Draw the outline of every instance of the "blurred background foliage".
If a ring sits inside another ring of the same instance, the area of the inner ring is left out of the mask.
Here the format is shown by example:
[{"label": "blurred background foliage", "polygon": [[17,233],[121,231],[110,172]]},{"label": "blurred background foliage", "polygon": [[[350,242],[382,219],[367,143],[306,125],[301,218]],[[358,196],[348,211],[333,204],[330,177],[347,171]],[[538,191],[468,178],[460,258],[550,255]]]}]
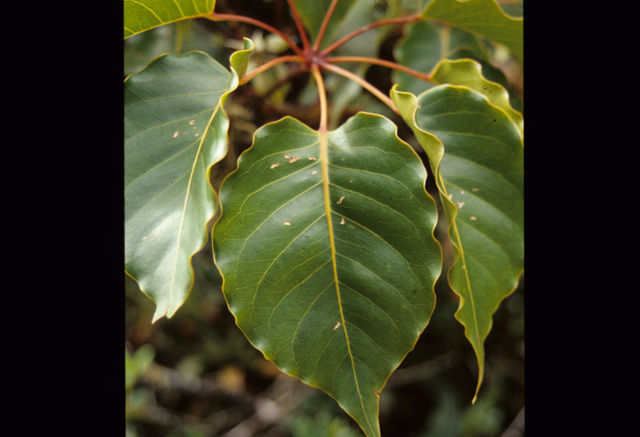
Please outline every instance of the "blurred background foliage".
[{"label": "blurred background foliage", "polygon": [[[195,282],[188,300],[172,319],[164,318],[151,325],[154,303],[140,292],[135,281],[125,276],[126,437],[354,437],[363,435],[355,423],[328,395],[284,374],[248,343],[228,310],[221,291],[222,280],[214,264],[210,242],[193,259]],[[382,434],[389,437],[514,437],[524,435],[524,276],[517,290],[504,301],[494,316],[494,325],[486,341],[487,360],[485,382],[476,403],[471,405],[477,370],[476,360],[460,324],[453,318],[459,301],[442,276],[436,285],[437,305],[430,322],[415,347],[390,378],[381,396],[380,419]],[[217,189],[225,175],[234,169],[238,155],[252,143],[254,129],[289,114],[314,127],[317,123],[316,89],[307,74],[290,74],[287,65],[280,65],[233,92],[225,107],[231,120],[229,155],[212,169],[212,185]],[[160,54],[202,50],[227,67],[229,54],[241,47],[244,35],[254,40],[253,68],[287,49],[280,40],[242,23],[214,23],[203,19],[168,24],[125,40],[124,76],[137,72]],[[477,38],[459,34],[446,56],[450,58],[471,57],[482,63],[484,75],[508,87],[514,107],[522,108],[522,69],[504,52]],[[333,129],[360,109],[380,113],[392,119],[399,127],[399,136],[415,146],[410,131],[397,116],[354,84],[328,73],[326,79],[331,108],[330,123]],[[355,54],[399,60],[410,31],[386,26],[358,37],[341,48],[340,54]],[[285,0],[218,0],[216,11],[238,13],[260,19],[290,34],[296,33]],[[340,35],[389,14],[415,11],[416,1],[358,0],[336,32]],[[381,67],[344,64],[386,92],[394,81],[403,82],[395,73]],[[446,237],[446,223],[439,223],[435,233],[443,245],[446,269],[452,260]],[[503,9],[512,16],[522,16],[522,0],[503,0]],[[445,26],[430,24],[424,34],[440,39]],[[436,198],[432,180],[427,180],[427,190]],[[425,50],[440,41],[424,40]],[[427,158],[418,151],[428,168]]]}]

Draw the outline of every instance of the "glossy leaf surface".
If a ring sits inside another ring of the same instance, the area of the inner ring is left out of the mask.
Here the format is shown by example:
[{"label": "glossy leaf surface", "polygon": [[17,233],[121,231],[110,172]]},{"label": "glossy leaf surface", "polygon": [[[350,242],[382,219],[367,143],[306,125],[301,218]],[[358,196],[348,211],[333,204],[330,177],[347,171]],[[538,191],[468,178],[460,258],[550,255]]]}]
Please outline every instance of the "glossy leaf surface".
[{"label": "glossy leaf surface", "polygon": [[456,317],[465,328],[465,334],[472,345],[478,359],[479,373],[476,396],[482,382],[484,371],[484,341],[491,329],[493,315],[502,300],[515,289],[523,269],[524,244],[523,229],[523,147],[520,132],[504,111],[490,103],[483,95],[466,87],[440,85],[423,93],[417,98],[411,94],[392,90],[392,98],[428,155],[449,223],[449,237],[458,255],[447,275],[452,289],[461,297]]},{"label": "glossy leaf surface", "polygon": [[482,66],[477,62],[471,59],[449,60],[445,59],[438,63],[431,73],[431,77],[435,83],[444,84],[461,85],[466,86],[482,94],[492,103],[504,111],[512,120],[522,134],[524,129],[524,123],[522,115],[511,107],[508,94],[504,87],[497,83],[487,80],[482,74]]},{"label": "glossy leaf surface", "polygon": [[523,56],[523,19],[511,17],[505,14],[495,0],[431,0],[422,14],[424,18],[436,20],[487,38],[493,42],[502,44],[521,60]]},{"label": "glossy leaf surface", "polygon": [[124,37],[127,38],[131,36],[159,26],[181,20],[209,15],[213,12],[215,4],[215,0],[124,0]]},{"label": "glossy leaf surface", "polygon": [[153,320],[174,314],[187,297],[194,277],[189,259],[206,243],[207,236],[205,227],[215,211],[215,198],[209,183],[209,168],[226,154],[228,120],[222,108],[226,94],[237,85],[237,75],[222,66],[203,52],[191,52],[186,54],[161,56],[143,70],[129,77],[125,83],[125,266],[127,274],[137,281],[142,291],[151,297],[157,305]]},{"label": "glossy leaf surface", "polygon": [[[394,50],[394,56],[398,62],[415,70],[426,73],[430,71],[442,57],[441,51],[442,45],[440,30],[435,23],[427,21],[419,21],[408,28],[407,34],[399,41]],[[399,89],[417,94],[432,87],[431,83],[399,71],[394,70],[392,74],[394,82],[399,85]]]},{"label": "glossy leaf surface", "polygon": [[[427,73],[434,69],[438,62],[445,58],[456,59],[462,55],[466,58],[471,58],[483,63],[483,70],[490,68],[495,71],[495,68],[489,67],[488,61],[489,57],[486,48],[481,45],[477,36],[456,28],[424,20],[409,26],[406,35],[399,40],[394,50],[394,56],[399,63],[416,70]],[[399,85],[399,90],[410,92],[417,95],[433,86],[432,82],[426,82],[415,77],[399,71],[394,71],[392,76],[395,83]]]},{"label": "glossy leaf surface", "polygon": [[223,276],[223,293],[238,325],[253,345],[285,372],[327,392],[354,418],[368,436],[379,436],[378,414],[379,394],[389,376],[413,347],[427,324],[435,304],[434,283],[440,272],[441,250],[432,233],[436,222],[435,204],[424,188],[426,172],[419,158],[411,148],[397,137],[395,125],[380,115],[359,113],[336,130],[327,133],[314,130],[290,117],[264,126],[256,132],[253,146],[240,156],[237,170],[223,182],[220,193],[222,214],[214,228],[213,243],[215,261]]}]

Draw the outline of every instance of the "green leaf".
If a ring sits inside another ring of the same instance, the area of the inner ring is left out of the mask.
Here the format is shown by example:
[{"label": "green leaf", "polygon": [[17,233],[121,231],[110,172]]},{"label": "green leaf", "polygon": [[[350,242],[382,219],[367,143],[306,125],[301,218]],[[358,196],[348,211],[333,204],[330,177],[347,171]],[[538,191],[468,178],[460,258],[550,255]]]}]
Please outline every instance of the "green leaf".
[{"label": "green leaf", "polygon": [[523,59],[523,18],[513,18],[505,14],[495,0],[432,0],[421,15],[426,19],[433,19],[487,38],[495,43],[499,43],[507,47],[519,59]]},{"label": "green leaf", "polygon": [[[312,1],[306,0],[294,0],[295,5],[302,20],[310,35],[312,41],[316,38],[322,23],[331,3],[331,0],[316,0]],[[334,29],[342,20],[350,9],[358,0],[341,0],[336,6],[328,25],[323,41],[322,47],[326,46]]]},{"label": "green leaf", "polygon": [[[441,40],[440,31],[435,24],[427,21],[420,21],[409,27],[407,34],[399,41],[394,50],[394,56],[398,62],[415,70],[427,73],[432,69],[442,57],[441,50]],[[432,87],[432,84],[405,73],[393,70],[392,78],[395,83],[399,84],[399,88],[404,91],[410,91],[417,94]]]},{"label": "green leaf", "polygon": [[[483,63],[483,72],[489,72],[495,74],[493,70],[497,70],[488,63],[488,54],[485,48],[481,45],[477,36],[461,30],[429,21],[419,21],[409,27],[407,34],[399,41],[394,50],[394,56],[398,62],[417,71],[426,72],[433,70],[439,61],[444,58],[454,59],[460,57],[461,52],[465,54],[464,58],[472,58]],[[421,80],[415,77],[399,71],[394,71],[392,77],[394,82],[399,84],[399,90],[408,91],[416,95],[432,87],[432,83]]]},{"label": "green leaf", "polygon": [[412,94],[391,89],[392,99],[427,153],[449,224],[449,237],[456,250],[456,258],[448,273],[449,286],[461,297],[456,317],[465,328],[465,334],[477,356],[479,372],[476,396],[481,385],[484,373],[484,342],[491,328],[492,316],[503,299],[515,290],[523,268],[523,145],[519,130],[503,110],[490,103],[486,97],[467,87],[440,85],[423,93],[417,98]]},{"label": "green leaf", "polygon": [[441,84],[464,85],[482,94],[492,103],[506,112],[522,134],[524,129],[524,123],[522,115],[511,107],[508,93],[500,84],[486,80],[482,74],[482,67],[480,63],[470,59],[450,60],[444,59],[439,62],[431,73],[431,76],[434,82]]},{"label": "green leaf", "polygon": [[164,316],[171,317],[187,298],[193,283],[191,256],[202,248],[207,239],[206,225],[215,212],[215,198],[209,182],[210,167],[226,155],[228,120],[223,108],[226,97],[237,85],[238,79],[232,60],[232,72],[226,69],[205,53],[196,51],[178,55],[165,55],[158,58],[145,69],[127,78],[124,91],[125,131],[125,269],[127,274],[137,281],[141,290],[155,301],[156,305],[153,322]]},{"label": "green leaf", "polygon": [[124,0],[124,39],[128,37],[165,24],[175,22],[180,20],[206,16],[213,12],[215,5],[215,0]]},{"label": "green leaf", "polygon": [[213,244],[215,261],[223,276],[223,292],[237,324],[252,344],[283,371],[327,392],[360,426],[368,437],[380,435],[378,420],[379,395],[387,379],[413,347],[429,320],[435,304],[434,284],[440,272],[441,250],[433,235],[436,218],[435,203],[423,188],[427,174],[419,158],[412,148],[398,138],[395,125],[380,115],[359,113],[333,132],[316,131],[289,116],[256,130],[253,146],[240,156],[237,170],[224,181],[220,190],[221,216],[214,227]]}]

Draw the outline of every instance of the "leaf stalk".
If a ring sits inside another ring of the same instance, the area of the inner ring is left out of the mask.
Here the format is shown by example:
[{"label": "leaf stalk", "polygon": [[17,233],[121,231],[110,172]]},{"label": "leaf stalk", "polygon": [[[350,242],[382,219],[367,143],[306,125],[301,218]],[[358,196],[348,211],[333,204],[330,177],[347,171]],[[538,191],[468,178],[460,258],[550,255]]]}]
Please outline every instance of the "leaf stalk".
[{"label": "leaf stalk", "polygon": [[240,80],[239,85],[244,85],[256,76],[261,73],[279,64],[287,62],[297,62],[301,64],[305,62],[305,58],[301,56],[293,55],[288,55],[286,56],[282,56],[274,59],[261,65],[250,72],[244,75]]},{"label": "leaf stalk", "polygon": [[385,25],[396,24],[400,24],[418,21],[423,19],[418,15],[412,15],[408,16],[382,20],[381,20],[362,27],[350,33],[339,39],[323,50],[321,53],[325,56],[329,54],[342,45],[359,35],[372,29]]},{"label": "leaf stalk", "polygon": [[329,23],[332,15],[339,0],[332,0],[332,1],[326,14],[321,25],[320,29],[313,46],[313,50],[315,51],[319,50],[321,43]]},{"label": "leaf stalk", "polygon": [[391,110],[397,114],[401,114],[391,99],[370,83],[361,77],[347,70],[327,62],[323,62],[320,64],[322,68],[343,76],[354,81],[371,93],[388,106]]},{"label": "leaf stalk", "polygon": [[398,70],[418,78],[424,81],[432,81],[431,75],[415,70],[394,62],[376,58],[356,56],[335,56],[326,58],[326,61],[332,63],[346,63],[353,62],[374,64]]},{"label": "leaf stalk", "polygon": [[212,21],[234,21],[248,23],[264,29],[278,36],[284,40],[290,48],[300,56],[305,56],[303,52],[287,35],[264,22],[253,18],[234,14],[222,14],[213,12],[214,13],[206,17],[204,17]]},{"label": "leaf stalk", "polygon": [[294,0],[287,0],[288,4],[289,4],[290,10],[302,42],[303,46],[305,52],[308,52],[310,48],[309,40],[305,31],[304,26],[297,10]]},{"label": "leaf stalk", "polygon": [[319,97],[320,105],[320,122],[319,126],[318,131],[323,132],[327,132],[327,125],[328,113],[326,92],[322,75],[318,66],[314,64],[311,67],[311,72],[317,84],[318,88]]}]

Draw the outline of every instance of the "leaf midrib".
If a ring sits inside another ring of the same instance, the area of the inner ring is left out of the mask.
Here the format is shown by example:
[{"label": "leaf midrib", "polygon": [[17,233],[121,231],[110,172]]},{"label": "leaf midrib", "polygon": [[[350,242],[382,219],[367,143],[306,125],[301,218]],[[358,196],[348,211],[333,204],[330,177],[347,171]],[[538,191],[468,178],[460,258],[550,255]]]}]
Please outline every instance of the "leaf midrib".
[{"label": "leaf midrib", "polygon": [[176,241],[174,261],[171,274],[171,280],[169,290],[169,296],[168,305],[164,315],[169,313],[173,299],[174,288],[178,257],[180,250],[181,239],[184,226],[185,218],[187,207],[189,201],[191,188],[197,164],[200,159],[202,148],[209,129],[221,106],[221,103],[218,103],[203,131],[191,170],[185,194],[185,199],[183,204],[183,208],[179,224],[178,233]]},{"label": "leaf midrib", "polygon": [[320,151],[320,159],[322,180],[324,207],[327,220],[330,248],[330,253],[338,306],[340,315],[341,323],[344,332],[348,355],[350,360],[353,373],[355,386],[363,413],[370,430],[374,430],[364,406],[363,397],[360,390],[355,364],[348,333],[341,298],[337,267],[332,215],[332,211],[330,202],[329,179],[329,173],[328,168],[329,164],[328,153],[328,132],[325,128],[318,131]]}]

